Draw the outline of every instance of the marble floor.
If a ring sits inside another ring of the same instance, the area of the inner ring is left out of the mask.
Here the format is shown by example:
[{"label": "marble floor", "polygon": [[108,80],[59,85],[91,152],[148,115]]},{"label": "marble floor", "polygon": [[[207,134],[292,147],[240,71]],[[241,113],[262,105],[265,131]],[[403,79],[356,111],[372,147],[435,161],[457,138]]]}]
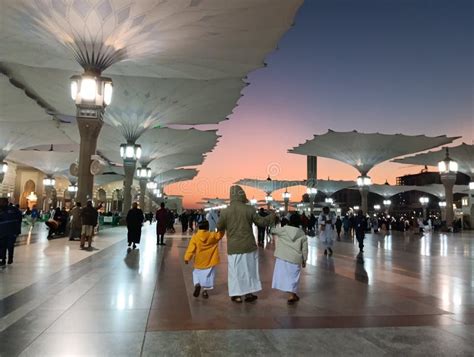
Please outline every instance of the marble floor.
[{"label": "marble floor", "polygon": [[233,304],[227,294],[225,240],[221,243],[221,263],[218,268],[216,285],[208,300],[192,297],[192,266],[184,265],[182,258],[190,237],[179,233],[167,236],[165,247],[156,247],[155,227],[147,224],[143,228],[142,242],[137,250],[127,253],[125,227],[102,230],[95,239],[93,251],[80,251],[78,242],[70,242],[66,238],[47,241],[43,228],[37,228],[32,239],[25,235],[17,248],[14,264],[0,269],[0,356],[63,356],[67,355],[100,356],[230,356],[234,355],[303,356],[389,355],[474,356],[474,233],[413,235],[400,233],[367,235],[364,258],[357,256],[358,248],[349,237],[336,242],[334,257],[323,257],[323,249],[316,239],[310,238],[310,258],[301,276],[300,289],[301,300],[294,306],[287,306],[285,294],[271,289],[274,244],[270,243],[258,251],[263,289],[256,303]]}]

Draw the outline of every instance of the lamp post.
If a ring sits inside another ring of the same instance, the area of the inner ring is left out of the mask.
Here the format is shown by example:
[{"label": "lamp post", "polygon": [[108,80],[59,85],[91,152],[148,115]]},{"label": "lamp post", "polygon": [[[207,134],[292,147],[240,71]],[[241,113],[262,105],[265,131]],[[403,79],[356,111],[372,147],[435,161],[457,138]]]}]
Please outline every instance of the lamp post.
[{"label": "lamp post", "polygon": [[[48,175],[43,179],[42,183],[45,190],[45,201],[43,204],[43,209],[45,212],[48,208],[49,210],[49,206],[51,199],[51,194],[56,182],[54,178],[50,175]],[[46,202],[47,206],[45,204]]]},{"label": "lamp post", "polygon": [[446,220],[446,201],[440,201],[439,204],[440,209],[441,213],[441,220],[444,221]]},{"label": "lamp post", "polygon": [[67,189],[70,195],[71,199],[75,201],[76,196],[78,189],[78,188],[77,184],[71,183],[72,184],[68,186],[68,189]]},{"label": "lamp post", "polygon": [[334,203],[334,200],[331,198],[325,198],[325,203],[329,204],[331,207]]},{"label": "lamp post", "polygon": [[423,219],[426,220],[427,218],[427,207],[429,203],[429,197],[423,196],[419,198],[419,201],[422,207],[423,211]]},{"label": "lamp post", "polygon": [[141,209],[145,211],[145,198],[146,194],[147,182],[151,177],[151,170],[149,167],[143,166],[141,168],[137,168],[136,172],[136,176],[139,178],[140,190],[140,195],[139,204]]},{"label": "lamp post", "polygon": [[[151,192],[152,192],[159,187],[157,183],[153,181],[149,181],[146,185],[147,189]],[[150,212],[152,211],[152,200],[150,196],[148,198],[148,204],[147,211]]]},{"label": "lamp post", "polygon": [[122,144],[120,147],[120,154],[123,160],[125,177],[124,176],[123,203],[122,215],[124,218],[128,211],[131,207],[131,189],[136,166],[136,162],[141,158],[142,151],[141,146],[132,142],[128,142],[127,144]]},{"label": "lamp post", "polygon": [[388,214],[389,212],[390,207],[392,202],[390,201],[392,200],[386,199],[384,201],[383,199],[383,204],[385,208],[385,213]]},{"label": "lamp post", "polygon": [[4,162],[5,161],[0,161],[0,183],[2,183],[5,175],[7,173],[8,169],[8,163]]},{"label": "lamp post", "polygon": [[87,69],[82,75],[75,75],[71,77],[71,96],[76,105],[76,115],[80,138],[80,147],[78,169],[78,187],[77,198],[80,203],[92,198],[93,186],[93,175],[90,170],[91,162],[91,156],[96,154],[97,140],[103,124],[103,114],[107,105],[111,103],[113,87],[111,78],[101,76],[100,70]]},{"label": "lamp post", "polygon": [[453,198],[453,187],[456,181],[458,166],[457,162],[453,160],[449,157],[449,150],[450,149],[446,148],[446,156],[444,160],[438,163],[438,169],[440,174],[441,180],[443,184],[445,189],[446,209],[446,224],[448,229],[452,231],[453,219],[454,221]]},{"label": "lamp post", "polygon": [[310,202],[310,210],[312,214],[314,207],[314,202],[317,192],[317,188],[313,187],[307,187],[307,189],[306,191],[309,196]]},{"label": "lamp post", "polygon": [[258,199],[252,198],[250,201],[250,205],[252,206],[256,206],[258,201],[256,200]]},{"label": "lamp post", "polygon": [[379,212],[381,208],[381,205],[377,204],[376,203],[373,207],[376,212]]},{"label": "lamp post", "polygon": [[273,198],[270,193],[267,193],[266,197],[265,198],[266,203],[267,205],[267,209],[270,209],[271,207],[271,203],[273,202]]},{"label": "lamp post", "polygon": [[369,188],[372,183],[370,177],[365,174],[363,174],[357,178],[357,184],[359,188],[359,191],[361,195],[361,208],[365,215],[368,211],[368,196]]},{"label": "lamp post", "polygon": [[286,189],[285,191],[282,195],[284,202],[285,207],[285,211],[286,215],[288,213],[289,203],[291,197],[291,193],[289,193]]}]

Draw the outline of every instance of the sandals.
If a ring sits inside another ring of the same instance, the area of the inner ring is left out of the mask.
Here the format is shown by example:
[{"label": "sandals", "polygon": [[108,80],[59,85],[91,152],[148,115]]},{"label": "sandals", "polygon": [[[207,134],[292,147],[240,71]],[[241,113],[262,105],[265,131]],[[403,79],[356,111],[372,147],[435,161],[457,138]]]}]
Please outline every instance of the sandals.
[{"label": "sandals", "polygon": [[194,297],[198,297],[200,294],[201,288],[200,284],[196,284],[195,287],[193,294]]},{"label": "sandals", "polygon": [[258,296],[251,294],[246,294],[245,297],[245,302],[253,302],[258,299]]},{"label": "sandals", "polygon": [[231,301],[235,303],[239,303],[239,304],[243,302],[241,297],[239,296],[233,296],[232,298],[231,296]]},{"label": "sandals", "polygon": [[295,294],[294,297],[291,298],[287,300],[288,305],[292,305],[296,302],[300,300],[299,296]]}]

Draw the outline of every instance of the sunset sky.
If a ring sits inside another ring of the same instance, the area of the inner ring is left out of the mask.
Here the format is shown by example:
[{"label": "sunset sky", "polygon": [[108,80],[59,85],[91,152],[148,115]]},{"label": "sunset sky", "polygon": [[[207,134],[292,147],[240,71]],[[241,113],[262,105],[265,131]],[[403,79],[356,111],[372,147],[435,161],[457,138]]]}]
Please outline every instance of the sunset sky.
[{"label": "sunset sky", "polygon": [[[296,18],[295,26],[280,40],[279,49],[267,57],[268,66],[249,75],[250,83],[229,120],[219,125],[220,142],[200,168],[200,174],[192,181],[167,187],[167,194],[183,194],[185,207],[199,207],[195,204],[203,197],[227,198],[230,185],[241,178],[266,178],[270,172],[273,179],[306,179],[306,157],[286,153],[288,149],[330,129],[341,131],[357,130],[367,132],[462,136],[464,142],[472,143],[474,136],[473,101],[473,28],[472,23],[473,1],[467,0],[306,0]],[[349,166],[328,159],[318,159],[318,178],[355,179],[358,172]],[[395,177],[417,171],[421,168],[387,163],[374,168],[370,173],[374,183],[395,182]],[[264,193],[245,188],[248,195],[259,199],[264,198]],[[292,189],[292,200],[299,200],[304,188]],[[274,196],[281,200],[281,191]]]}]

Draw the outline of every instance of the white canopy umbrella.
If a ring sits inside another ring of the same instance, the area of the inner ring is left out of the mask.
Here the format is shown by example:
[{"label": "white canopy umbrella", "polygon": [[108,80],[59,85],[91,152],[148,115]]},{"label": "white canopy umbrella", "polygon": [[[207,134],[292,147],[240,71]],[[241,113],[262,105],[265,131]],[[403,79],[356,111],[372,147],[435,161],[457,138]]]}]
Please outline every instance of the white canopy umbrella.
[{"label": "white canopy umbrella", "polygon": [[169,184],[190,180],[192,180],[199,172],[195,169],[176,169],[172,170],[160,173],[153,178],[153,181],[158,183],[159,186],[162,187]]},{"label": "white canopy umbrella", "polygon": [[305,181],[293,180],[295,181],[287,180],[272,180],[269,176],[266,180],[256,179],[241,179],[234,184],[238,185],[242,185],[256,188],[263,191],[268,194],[281,189],[305,184]]},{"label": "white canopy umbrella", "polygon": [[77,160],[78,155],[77,153],[49,151],[41,151],[26,150],[22,151],[14,151],[9,154],[9,160],[19,164],[35,168],[43,172],[48,175],[67,176],[65,173],[71,164]]},{"label": "white canopy umbrella", "polygon": [[356,182],[355,181],[333,180],[319,180],[318,178],[316,185],[317,190],[324,193],[327,197],[331,196],[335,193],[341,190],[355,186],[356,186]]},{"label": "white canopy umbrella", "polygon": [[[474,145],[464,143],[449,148],[449,157],[458,163],[458,171],[462,172],[470,176],[474,181]],[[444,160],[446,156],[446,152],[445,148],[440,148],[442,149],[427,152],[394,160],[393,161],[398,163],[420,165],[437,166],[440,161]]]},{"label": "white canopy umbrella", "polygon": [[346,132],[336,132],[329,129],[327,133],[320,135],[314,135],[313,139],[308,140],[304,143],[288,151],[291,153],[309,156],[316,156],[328,158],[340,161],[350,165],[356,169],[363,175],[367,175],[372,168],[377,165],[388,160],[401,156],[426,150],[450,143],[459,137],[448,137],[445,135],[434,137],[428,137],[424,135],[416,135],[412,136],[401,134],[361,133],[356,131]]},{"label": "white canopy umbrella", "polygon": [[51,145],[62,144],[70,145],[73,142],[58,129],[58,123],[51,119],[49,120],[36,121],[30,122],[26,121],[14,122],[0,122],[0,159],[6,158],[11,151],[32,148],[39,145],[43,145],[44,147],[49,149]]},{"label": "white canopy umbrella", "polygon": [[133,1],[112,0],[102,1],[77,0],[73,1],[39,0],[3,0],[2,5],[2,25],[0,33],[0,61],[5,61],[40,67],[51,67],[75,71],[79,69],[78,62],[84,67],[89,63],[88,58],[100,58],[103,69],[110,67],[109,74],[123,74],[141,76],[208,79],[215,78],[243,77],[250,71],[262,66],[264,58],[268,52],[275,48],[278,40],[291,26],[296,12],[303,0],[238,0],[216,1],[184,0],[162,1],[149,0]]}]

